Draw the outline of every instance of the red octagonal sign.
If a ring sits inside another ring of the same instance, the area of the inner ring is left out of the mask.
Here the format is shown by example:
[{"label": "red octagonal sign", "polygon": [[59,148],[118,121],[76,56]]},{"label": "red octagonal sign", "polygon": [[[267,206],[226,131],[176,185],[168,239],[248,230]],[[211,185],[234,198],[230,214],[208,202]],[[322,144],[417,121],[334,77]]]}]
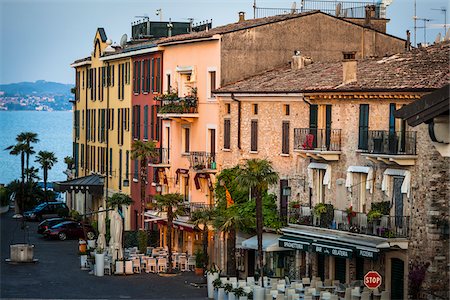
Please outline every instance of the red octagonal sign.
[{"label": "red octagonal sign", "polygon": [[364,277],[364,282],[365,286],[371,289],[375,289],[379,287],[381,284],[382,279],[381,276],[378,272],[374,271],[369,271]]}]

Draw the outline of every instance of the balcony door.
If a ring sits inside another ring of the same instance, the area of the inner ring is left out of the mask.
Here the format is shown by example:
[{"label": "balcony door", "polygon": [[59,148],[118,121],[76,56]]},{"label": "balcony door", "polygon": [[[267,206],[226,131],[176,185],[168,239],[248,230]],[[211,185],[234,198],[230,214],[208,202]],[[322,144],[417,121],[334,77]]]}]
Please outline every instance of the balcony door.
[{"label": "balcony door", "polygon": [[314,137],[312,147],[313,149],[317,147],[317,138],[318,118],[318,105],[310,105],[310,110],[309,129],[309,134],[313,135]]},{"label": "balcony door", "polygon": [[280,180],[280,216],[281,220],[287,222],[288,212],[288,194],[287,196],[285,192],[283,192],[286,187],[288,187],[288,181],[289,180],[284,179]]},{"label": "balcony door", "polygon": [[358,145],[358,149],[363,150],[367,150],[368,148],[368,139],[369,117],[369,105],[367,104],[362,104],[360,105],[359,116],[359,134]]}]

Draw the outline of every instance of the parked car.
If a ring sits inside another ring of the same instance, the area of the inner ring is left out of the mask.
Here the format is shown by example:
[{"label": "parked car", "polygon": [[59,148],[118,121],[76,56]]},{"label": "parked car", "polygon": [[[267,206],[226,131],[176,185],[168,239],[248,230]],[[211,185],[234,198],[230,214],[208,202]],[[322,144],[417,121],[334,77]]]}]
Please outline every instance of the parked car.
[{"label": "parked car", "polygon": [[40,234],[44,234],[44,231],[62,222],[67,221],[69,220],[65,218],[49,218],[51,219],[47,219],[39,223],[37,231]]},{"label": "parked car", "polygon": [[[49,238],[58,238],[59,240],[74,239],[82,238],[83,239],[94,239],[96,235],[94,228],[90,225],[85,224],[75,221],[65,221],[45,230],[44,235]],[[84,235],[86,231],[86,236]]]},{"label": "parked car", "polygon": [[60,217],[64,215],[68,215],[69,210],[67,206],[64,202],[50,202],[46,203],[41,203],[31,210],[24,213],[24,217],[28,220],[35,220],[39,221],[45,219],[51,218]]}]

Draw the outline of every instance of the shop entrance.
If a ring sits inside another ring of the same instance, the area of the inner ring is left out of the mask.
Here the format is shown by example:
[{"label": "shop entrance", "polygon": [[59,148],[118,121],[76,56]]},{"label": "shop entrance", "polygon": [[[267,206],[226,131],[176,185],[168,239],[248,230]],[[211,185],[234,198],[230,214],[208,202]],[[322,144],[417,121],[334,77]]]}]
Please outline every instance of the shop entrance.
[{"label": "shop entrance", "polygon": [[325,278],[325,256],[323,254],[319,254],[318,252],[317,256],[318,268],[318,276],[321,278],[322,282]]},{"label": "shop entrance", "polygon": [[404,299],[404,262],[400,259],[396,258],[392,258],[391,261],[391,298],[394,299]]},{"label": "shop entrance", "polygon": [[339,257],[335,257],[335,278],[337,281],[338,279],[340,283],[345,283],[346,281],[346,259],[344,258]]}]

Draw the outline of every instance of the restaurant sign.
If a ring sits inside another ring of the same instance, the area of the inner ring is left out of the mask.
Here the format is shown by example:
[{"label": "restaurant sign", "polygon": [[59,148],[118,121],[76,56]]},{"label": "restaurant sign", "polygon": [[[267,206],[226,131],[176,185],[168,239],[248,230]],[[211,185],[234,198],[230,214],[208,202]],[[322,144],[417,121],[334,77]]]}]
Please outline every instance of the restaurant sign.
[{"label": "restaurant sign", "polygon": [[357,256],[370,259],[376,260],[378,257],[378,252],[376,251],[367,250],[361,249],[357,249],[356,252]]},{"label": "restaurant sign", "polygon": [[281,247],[294,249],[299,250],[308,251],[309,243],[295,240],[280,238],[279,241],[279,246]]},{"label": "restaurant sign", "polygon": [[317,253],[321,253],[321,254],[339,257],[346,258],[352,258],[353,249],[343,248],[339,247],[327,244],[328,245],[318,244],[313,244],[313,251]]}]

